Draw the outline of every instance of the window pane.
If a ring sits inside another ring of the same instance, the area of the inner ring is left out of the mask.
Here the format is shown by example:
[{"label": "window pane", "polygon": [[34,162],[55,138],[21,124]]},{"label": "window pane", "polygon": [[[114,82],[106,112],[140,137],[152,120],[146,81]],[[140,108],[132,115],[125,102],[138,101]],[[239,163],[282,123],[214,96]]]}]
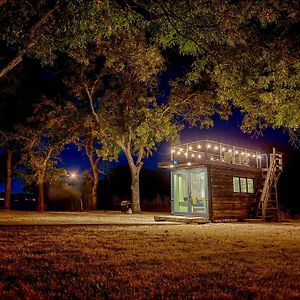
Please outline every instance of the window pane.
[{"label": "window pane", "polygon": [[241,193],[247,193],[247,183],[246,178],[240,178],[240,185]]},{"label": "window pane", "polygon": [[238,177],[233,177],[233,191],[236,192],[240,192],[240,182]]},{"label": "window pane", "polygon": [[254,193],[254,184],[253,179],[247,178],[247,185],[248,193]]}]

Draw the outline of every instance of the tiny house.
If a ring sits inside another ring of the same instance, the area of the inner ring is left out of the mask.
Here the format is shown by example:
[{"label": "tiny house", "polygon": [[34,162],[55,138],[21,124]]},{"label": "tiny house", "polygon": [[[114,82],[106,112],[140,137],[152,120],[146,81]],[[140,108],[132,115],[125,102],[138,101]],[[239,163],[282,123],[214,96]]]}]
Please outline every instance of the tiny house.
[{"label": "tiny house", "polygon": [[278,208],[277,185],[278,179],[282,170],[282,154],[277,152],[273,148],[273,153],[269,154],[263,154],[258,151],[243,148],[214,141],[204,140],[201,141],[177,145],[172,147],[171,152],[170,162],[161,163],[160,166],[171,169],[171,211],[173,215],[206,217],[212,220],[225,219],[274,218],[278,218]]}]

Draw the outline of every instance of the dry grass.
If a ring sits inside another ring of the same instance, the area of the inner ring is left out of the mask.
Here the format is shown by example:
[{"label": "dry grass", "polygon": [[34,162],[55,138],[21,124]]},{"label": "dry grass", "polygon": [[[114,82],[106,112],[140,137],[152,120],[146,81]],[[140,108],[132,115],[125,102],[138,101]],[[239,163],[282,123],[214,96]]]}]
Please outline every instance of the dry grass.
[{"label": "dry grass", "polygon": [[[62,298],[89,299],[93,298],[154,299],[170,298],[177,299],[221,298],[230,299],[300,299],[300,223],[289,224],[235,224],[173,225],[83,225],[43,226],[39,225],[29,226],[0,226],[0,249],[1,253],[0,276],[0,299],[28,298],[26,299]],[[140,218],[149,219],[149,214]]]}]

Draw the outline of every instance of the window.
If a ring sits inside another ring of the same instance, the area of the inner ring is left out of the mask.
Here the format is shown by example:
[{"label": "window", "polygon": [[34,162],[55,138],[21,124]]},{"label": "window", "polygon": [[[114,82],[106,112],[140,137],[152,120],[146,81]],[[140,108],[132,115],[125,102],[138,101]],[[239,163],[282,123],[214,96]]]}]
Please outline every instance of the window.
[{"label": "window", "polygon": [[254,193],[254,180],[250,178],[237,177],[233,177],[233,191],[236,193]]},{"label": "window", "polygon": [[239,194],[240,190],[240,187],[239,178],[237,177],[233,177],[233,188],[234,192],[238,192]]}]

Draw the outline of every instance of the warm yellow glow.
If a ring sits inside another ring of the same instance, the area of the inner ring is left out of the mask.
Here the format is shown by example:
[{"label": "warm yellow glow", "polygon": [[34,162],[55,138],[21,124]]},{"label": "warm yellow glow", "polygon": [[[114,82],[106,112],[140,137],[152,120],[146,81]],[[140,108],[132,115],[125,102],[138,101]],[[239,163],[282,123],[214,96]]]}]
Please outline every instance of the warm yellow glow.
[{"label": "warm yellow glow", "polygon": [[174,166],[175,165],[170,165],[170,168],[173,168]]},{"label": "warm yellow glow", "polygon": [[200,153],[198,156],[199,160],[201,157]]},{"label": "warm yellow glow", "polygon": [[194,157],[196,155],[192,154],[191,153],[191,157]]},{"label": "warm yellow glow", "polygon": [[240,152],[236,150],[235,153],[238,154]]},{"label": "warm yellow glow", "polygon": [[177,155],[180,155],[181,154],[179,150],[177,153]]},{"label": "warm yellow glow", "polygon": [[207,148],[211,148],[211,145],[209,144],[208,143]]},{"label": "warm yellow glow", "polygon": [[214,159],[212,156],[211,158],[212,162]]},{"label": "warm yellow glow", "polygon": [[193,149],[192,146],[189,146],[189,150],[192,150]]},{"label": "warm yellow glow", "polygon": [[75,172],[71,172],[70,175],[70,176],[72,179],[76,179],[77,178],[77,174]]},{"label": "warm yellow glow", "polygon": [[218,150],[218,146],[216,146],[215,145],[214,150]]},{"label": "warm yellow glow", "polygon": [[246,153],[242,152],[241,151],[241,155],[244,155]]},{"label": "warm yellow glow", "polygon": [[183,151],[183,147],[182,149],[181,147],[179,151]]},{"label": "warm yellow glow", "polygon": [[247,156],[249,157],[250,155],[248,152]]},{"label": "warm yellow glow", "polygon": [[220,150],[225,151],[226,151],[226,147],[225,149],[224,147]]},{"label": "warm yellow glow", "polygon": [[171,153],[175,153],[176,151],[177,150],[173,149],[172,148]]},{"label": "warm yellow glow", "polygon": [[201,145],[200,144],[196,147],[199,149],[201,149]]},{"label": "warm yellow glow", "polygon": [[255,158],[255,154],[253,154],[252,157]]},{"label": "warm yellow glow", "polygon": [[230,154],[232,151],[232,149],[229,149]]},{"label": "warm yellow glow", "polygon": [[190,166],[191,164],[191,162],[188,162],[187,165]]}]

